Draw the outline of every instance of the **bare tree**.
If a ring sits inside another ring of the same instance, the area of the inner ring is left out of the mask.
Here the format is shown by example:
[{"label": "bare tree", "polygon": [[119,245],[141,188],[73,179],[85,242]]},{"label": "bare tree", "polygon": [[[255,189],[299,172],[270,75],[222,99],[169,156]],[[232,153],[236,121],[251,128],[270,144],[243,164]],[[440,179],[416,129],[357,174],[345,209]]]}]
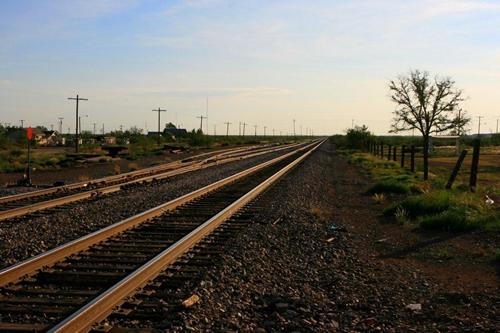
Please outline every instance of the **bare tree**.
[{"label": "bare tree", "polygon": [[433,79],[430,78],[429,73],[424,71],[415,70],[410,72],[408,76],[400,76],[395,80],[391,80],[389,86],[391,94],[391,100],[397,104],[391,128],[391,132],[395,133],[408,130],[417,129],[421,133],[423,140],[424,180],[428,179],[429,138],[432,133],[438,133],[456,129],[462,129],[470,120],[462,111],[459,104],[464,100],[463,95],[463,91],[455,87],[455,83],[451,78],[447,77],[442,78],[437,76]]}]

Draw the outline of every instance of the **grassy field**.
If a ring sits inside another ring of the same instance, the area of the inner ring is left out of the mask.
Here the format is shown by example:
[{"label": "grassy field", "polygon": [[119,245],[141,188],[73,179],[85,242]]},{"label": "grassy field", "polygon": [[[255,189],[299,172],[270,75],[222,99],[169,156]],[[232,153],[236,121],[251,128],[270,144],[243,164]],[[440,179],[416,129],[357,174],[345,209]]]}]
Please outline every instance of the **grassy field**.
[{"label": "grassy field", "polygon": [[[460,176],[452,190],[445,191],[444,187],[457,157],[445,156],[433,156],[430,161],[430,177],[428,181],[424,181],[421,172],[411,173],[407,168],[401,168],[399,162],[385,160],[367,153],[351,152],[347,154],[350,162],[362,167],[376,183],[367,191],[375,201],[382,202],[390,197],[395,202],[387,207],[384,211],[384,215],[392,217],[401,224],[411,224],[423,229],[458,231],[467,231],[477,229],[495,232],[500,231],[500,190],[499,183],[500,173],[498,160],[500,156],[493,152],[486,152],[481,158],[478,178],[479,184],[476,193],[471,193],[468,187],[468,172],[470,168],[470,155],[464,163]],[[417,166],[422,165],[419,157],[416,161]],[[488,202],[486,196],[493,199],[494,203]]]}]

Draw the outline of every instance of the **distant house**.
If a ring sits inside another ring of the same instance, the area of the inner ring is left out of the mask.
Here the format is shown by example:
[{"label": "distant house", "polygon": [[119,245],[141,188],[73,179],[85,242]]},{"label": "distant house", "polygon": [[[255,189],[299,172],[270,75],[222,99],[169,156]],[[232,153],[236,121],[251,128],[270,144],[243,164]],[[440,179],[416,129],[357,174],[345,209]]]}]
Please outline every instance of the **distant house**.
[{"label": "distant house", "polygon": [[[158,132],[156,131],[148,131],[147,136],[150,137],[154,136],[154,137],[158,136]],[[160,132],[160,136],[162,136],[162,134],[164,133]]]},{"label": "distant house", "polygon": [[164,133],[170,135],[173,139],[187,136],[188,133],[186,129],[176,128],[166,128],[164,131]]},{"label": "distant house", "polygon": [[50,130],[42,130],[38,128],[34,128],[33,131],[33,135],[34,139],[39,146],[55,146],[64,145],[65,141],[63,137],[59,135],[60,134],[56,131]]},{"label": "distant house", "polygon": [[113,145],[116,144],[117,141],[115,136],[106,136],[105,138],[104,136],[104,140],[105,144],[109,145]]}]

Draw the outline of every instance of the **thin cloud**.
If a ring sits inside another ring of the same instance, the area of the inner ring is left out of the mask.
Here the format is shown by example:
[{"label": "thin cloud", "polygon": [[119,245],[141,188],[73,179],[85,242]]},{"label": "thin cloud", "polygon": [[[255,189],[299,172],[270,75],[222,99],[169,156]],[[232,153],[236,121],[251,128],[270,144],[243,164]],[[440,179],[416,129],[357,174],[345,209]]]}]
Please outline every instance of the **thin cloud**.
[{"label": "thin cloud", "polygon": [[424,12],[424,16],[431,17],[443,15],[465,13],[470,13],[474,12],[483,11],[500,10],[500,4],[487,1],[459,1],[456,0],[452,1],[431,1],[427,2],[426,7]]}]

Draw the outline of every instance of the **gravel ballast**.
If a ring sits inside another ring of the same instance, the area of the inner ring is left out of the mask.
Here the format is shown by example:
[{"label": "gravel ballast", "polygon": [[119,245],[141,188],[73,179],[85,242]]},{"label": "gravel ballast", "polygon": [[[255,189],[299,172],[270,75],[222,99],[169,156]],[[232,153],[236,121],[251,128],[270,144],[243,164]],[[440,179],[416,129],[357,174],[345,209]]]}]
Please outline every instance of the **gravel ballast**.
[{"label": "gravel ballast", "polygon": [[457,288],[441,283],[414,267],[380,256],[376,249],[382,226],[377,220],[377,213],[369,197],[362,194],[368,184],[343,158],[334,155],[332,146],[327,143],[300,166],[260,198],[259,208],[261,212],[254,223],[229,242],[220,263],[208,271],[199,283],[184,293],[199,295],[201,302],[180,314],[183,330],[229,332],[243,331],[264,332],[318,332],[347,331],[427,332],[496,331],[500,330],[499,311],[500,297],[498,288],[486,286],[482,289]]}]

